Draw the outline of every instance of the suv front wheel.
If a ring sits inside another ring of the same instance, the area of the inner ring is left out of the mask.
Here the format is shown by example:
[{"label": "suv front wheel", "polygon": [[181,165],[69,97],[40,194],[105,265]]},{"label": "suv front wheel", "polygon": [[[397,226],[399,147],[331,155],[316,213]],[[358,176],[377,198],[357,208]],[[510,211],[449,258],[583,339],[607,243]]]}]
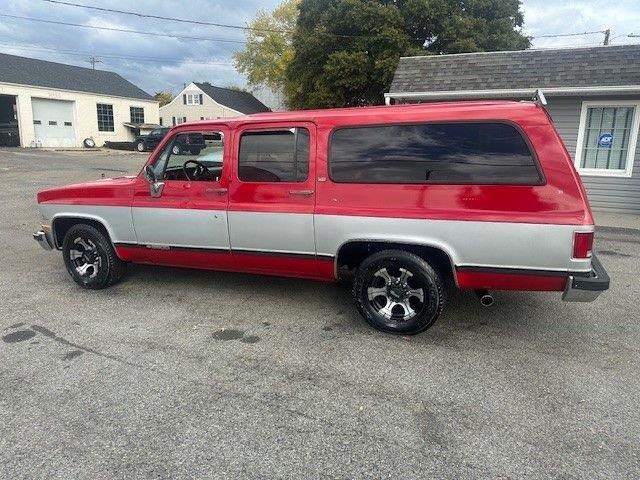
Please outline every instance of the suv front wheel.
[{"label": "suv front wheel", "polygon": [[108,287],[119,281],[125,273],[126,263],[119,259],[109,239],[101,232],[92,226],[85,224],[76,224],[69,229],[64,238],[62,248],[63,258],[68,272],[77,284],[86,289],[100,289]]},{"label": "suv front wheel", "polygon": [[419,333],[430,327],[437,319],[443,309],[445,300],[442,279],[428,262],[414,254],[399,250],[385,250],[372,255],[363,261],[356,274],[353,291],[358,309],[366,321],[376,329],[389,333],[411,335]]}]

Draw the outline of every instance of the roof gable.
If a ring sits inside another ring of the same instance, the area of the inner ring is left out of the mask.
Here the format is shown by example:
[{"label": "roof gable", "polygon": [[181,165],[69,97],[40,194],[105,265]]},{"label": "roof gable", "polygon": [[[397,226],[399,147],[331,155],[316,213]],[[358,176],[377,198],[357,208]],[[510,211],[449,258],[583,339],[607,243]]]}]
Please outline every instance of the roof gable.
[{"label": "roof gable", "polygon": [[83,92],[145,100],[154,100],[151,96],[133,84],[114,72],[93,69],[29,58],[0,53],[0,83],[6,83]]},{"label": "roof gable", "polygon": [[232,109],[244,114],[250,114],[271,111],[268,107],[263,104],[251,94],[247,92],[231,89],[214,86],[206,82],[202,83],[198,83],[194,82],[193,84],[218,103]]},{"label": "roof gable", "polygon": [[546,49],[412,57],[401,57],[390,88],[390,93],[409,92],[426,92],[498,90],[573,87],[589,88],[603,86],[617,86],[640,85],[640,45],[617,45],[582,48]]}]

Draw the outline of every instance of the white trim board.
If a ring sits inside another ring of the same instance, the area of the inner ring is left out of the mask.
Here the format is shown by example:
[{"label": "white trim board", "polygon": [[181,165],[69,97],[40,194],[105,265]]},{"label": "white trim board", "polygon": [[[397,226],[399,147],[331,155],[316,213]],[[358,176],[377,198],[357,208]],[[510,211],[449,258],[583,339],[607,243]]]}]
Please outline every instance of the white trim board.
[{"label": "white trim board", "polygon": [[[584,101],[582,102],[576,149],[574,156],[574,164],[576,169],[581,176],[615,177],[630,178],[632,175],[640,121],[640,100],[635,101],[623,100],[613,101]],[[600,107],[634,106],[635,108],[631,128],[627,151],[626,168],[622,170],[617,169],[613,170],[607,169],[581,168],[580,166],[585,137],[587,110],[591,107]]]}]

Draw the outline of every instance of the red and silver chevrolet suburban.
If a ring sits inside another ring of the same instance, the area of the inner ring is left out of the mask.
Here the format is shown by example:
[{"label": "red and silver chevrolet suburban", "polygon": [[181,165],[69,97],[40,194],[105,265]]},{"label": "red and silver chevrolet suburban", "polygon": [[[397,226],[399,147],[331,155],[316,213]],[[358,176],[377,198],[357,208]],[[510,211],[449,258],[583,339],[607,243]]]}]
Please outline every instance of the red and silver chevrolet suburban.
[{"label": "red and silver chevrolet suburban", "polygon": [[[140,174],[43,190],[37,197],[44,225],[33,237],[46,249],[61,249],[68,273],[81,286],[92,290],[111,286],[123,276],[127,262],[287,276],[329,281],[351,276],[356,306],[369,325],[390,333],[415,334],[431,326],[444,308],[444,283],[449,280],[461,289],[477,290],[483,304],[492,303],[491,290],[558,291],[565,300],[591,301],[610,285],[608,276],[592,252],[594,225],[586,194],[569,155],[544,108],[537,103],[500,101],[431,104],[273,113],[185,124],[175,127],[154,150]],[[198,149],[172,148],[193,143]]]}]

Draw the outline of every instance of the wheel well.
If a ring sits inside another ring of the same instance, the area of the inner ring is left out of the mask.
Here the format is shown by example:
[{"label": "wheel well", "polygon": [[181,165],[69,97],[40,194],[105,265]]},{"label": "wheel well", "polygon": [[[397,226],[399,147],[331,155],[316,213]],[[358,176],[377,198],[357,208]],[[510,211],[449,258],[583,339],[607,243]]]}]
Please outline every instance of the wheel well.
[{"label": "wheel well", "polygon": [[339,276],[345,276],[354,271],[366,258],[375,253],[385,250],[403,250],[414,254],[420,257],[429,263],[441,276],[447,283],[454,281],[454,273],[451,259],[447,253],[441,249],[436,247],[421,245],[391,242],[373,241],[355,241],[344,244],[340,249],[337,256],[337,270]]},{"label": "wheel well", "polygon": [[106,236],[107,239],[110,239],[110,235],[104,225],[100,221],[92,219],[76,217],[65,217],[61,218],[56,218],[53,223],[52,227],[54,234],[55,245],[59,248],[61,248],[65,235],[72,226],[80,224],[84,224],[92,226],[97,229]]}]

